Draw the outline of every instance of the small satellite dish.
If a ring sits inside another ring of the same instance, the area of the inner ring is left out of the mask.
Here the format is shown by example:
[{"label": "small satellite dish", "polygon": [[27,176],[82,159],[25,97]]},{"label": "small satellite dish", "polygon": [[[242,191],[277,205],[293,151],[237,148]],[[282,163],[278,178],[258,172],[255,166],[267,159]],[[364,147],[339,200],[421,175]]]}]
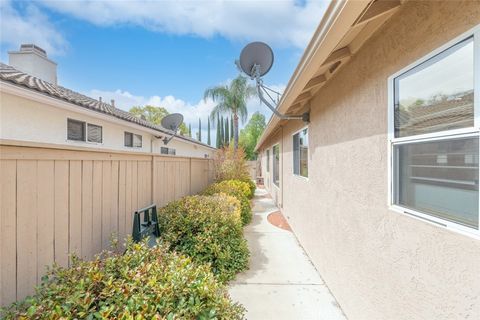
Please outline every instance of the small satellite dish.
[{"label": "small satellite dish", "polygon": [[240,70],[251,78],[251,79],[256,81],[256,86],[259,99],[277,116],[281,119],[288,120],[302,120],[305,122],[309,122],[309,111],[301,115],[288,115],[280,113],[277,109],[278,105],[278,100],[276,101],[272,98],[271,93],[280,94],[272,89],[266,87],[263,83],[262,75],[263,76],[270,71],[274,61],[274,57],[272,49],[266,44],[262,42],[252,42],[245,46],[241,52],[239,60],[235,61],[235,63]]},{"label": "small satellite dish", "polygon": [[[266,44],[262,42],[253,42],[245,46],[241,52],[240,57],[239,65],[243,72],[252,78],[258,76],[260,77],[268,73],[272,66],[273,65],[274,57],[272,49]],[[259,74],[255,74],[256,71]]]},{"label": "small satellite dish", "polygon": [[169,143],[173,138],[176,134],[178,130],[184,119],[182,114],[177,113],[173,113],[166,116],[161,120],[161,126],[165,128],[166,129],[173,131],[173,134],[169,137],[164,137],[163,141],[165,145]]},{"label": "small satellite dish", "polygon": [[183,121],[183,115],[179,113],[175,113],[165,116],[161,121],[161,126],[165,128],[170,130],[176,132],[182,123]]}]

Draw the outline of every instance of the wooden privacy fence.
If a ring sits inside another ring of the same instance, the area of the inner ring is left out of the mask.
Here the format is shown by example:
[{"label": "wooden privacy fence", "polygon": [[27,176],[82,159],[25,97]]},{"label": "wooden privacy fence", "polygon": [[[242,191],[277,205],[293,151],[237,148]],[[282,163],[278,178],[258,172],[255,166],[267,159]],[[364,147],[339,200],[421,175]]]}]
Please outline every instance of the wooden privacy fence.
[{"label": "wooden privacy fence", "polygon": [[31,146],[0,145],[0,305],[5,305],[33,293],[35,286],[39,284],[47,266],[56,263],[62,266],[69,266],[69,255],[73,253],[85,259],[90,259],[103,249],[110,249],[111,234],[116,234],[121,243],[132,230],[133,212],[154,202],[160,207],[185,195],[197,193],[207,186],[213,178],[213,160],[204,159],[161,156],[152,154],[96,151],[80,149],[58,149],[49,147]]}]

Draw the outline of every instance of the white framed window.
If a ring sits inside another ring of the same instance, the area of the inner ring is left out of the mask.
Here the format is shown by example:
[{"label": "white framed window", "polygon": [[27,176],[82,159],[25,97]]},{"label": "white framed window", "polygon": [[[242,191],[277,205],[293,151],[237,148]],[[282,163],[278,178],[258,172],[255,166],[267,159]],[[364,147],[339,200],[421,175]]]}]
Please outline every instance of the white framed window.
[{"label": "white framed window", "polygon": [[279,187],[280,177],[279,179],[280,167],[280,148],[279,144],[275,144],[272,149],[273,159],[273,181],[276,186]]},{"label": "white framed window", "polygon": [[480,237],[479,226],[479,160],[480,90],[480,26],[479,26],[457,38],[388,78],[389,97],[388,110],[389,117],[388,148],[390,161],[389,170],[389,206],[394,210],[411,215],[462,233]]},{"label": "white framed window", "polygon": [[86,132],[85,128],[86,126],[86,122],[68,118],[67,121],[67,139],[73,141],[85,141],[86,139]]},{"label": "white framed window", "polygon": [[130,132],[124,132],[124,144],[126,147],[141,148],[142,146],[142,135],[136,134],[134,134]]},{"label": "white framed window", "polygon": [[98,125],[93,124],[78,120],[67,118],[67,140],[72,141],[76,141],[98,143],[102,143],[103,139],[102,132],[102,127]]},{"label": "white framed window", "polygon": [[161,154],[174,155],[176,155],[176,149],[172,148],[165,147],[161,147]]},{"label": "white framed window", "polygon": [[102,127],[100,126],[88,123],[87,126],[87,138],[88,142],[101,143],[103,142],[102,129]]},{"label": "white framed window", "polygon": [[268,148],[266,151],[266,171],[269,172],[270,170],[270,151]]},{"label": "white framed window", "polygon": [[308,128],[304,128],[299,131],[293,134],[293,174],[299,176],[303,177],[308,178]]}]

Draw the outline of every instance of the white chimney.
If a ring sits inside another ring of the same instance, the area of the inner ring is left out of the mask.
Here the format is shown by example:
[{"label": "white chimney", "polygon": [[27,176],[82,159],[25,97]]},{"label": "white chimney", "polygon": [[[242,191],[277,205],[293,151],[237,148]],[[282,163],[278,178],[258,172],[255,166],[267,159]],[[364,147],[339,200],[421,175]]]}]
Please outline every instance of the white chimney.
[{"label": "white chimney", "polygon": [[39,47],[33,44],[22,44],[19,51],[12,51],[8,52],[9,56],[9,65],[10,65],[21,71],[36,77],[53,84],[57,84],[57,64],[47,58],[46,51]]}]

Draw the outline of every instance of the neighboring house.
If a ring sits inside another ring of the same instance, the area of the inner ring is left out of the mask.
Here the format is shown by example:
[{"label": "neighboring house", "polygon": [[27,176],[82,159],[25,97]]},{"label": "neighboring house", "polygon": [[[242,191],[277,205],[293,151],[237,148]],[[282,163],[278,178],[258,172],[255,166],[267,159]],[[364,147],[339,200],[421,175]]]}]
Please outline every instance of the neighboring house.
[{"label": "neighboring house", "polygon": [[272,117],[256,148],[260,154],[265,184],[348,317],[354,319],[480,319],[479,148],[480,112],[480,3],[476,1],[334,1],[329,7],[292,77],[278,106],[281,113],[298,114],[310,110],[310,124]]},{"label": "neighboring house", "polygon": [[56,64],[48,59],[45,51],[35,45],[22,45],[20,51],[9,53],[10,66],[0,62],[0,91],[1,95],[0,116],[0,138],[4,141],[21,141],[80,147],[84,147],[111,150],[145,152],[189,157],[212,158],[215,148],[191,138],[179,135],[174,138],[165,146],[162,139],[171,135],[170,131],[160,126],[151,123],[115,107],[113,102],[108,104],[57,85]]}]

